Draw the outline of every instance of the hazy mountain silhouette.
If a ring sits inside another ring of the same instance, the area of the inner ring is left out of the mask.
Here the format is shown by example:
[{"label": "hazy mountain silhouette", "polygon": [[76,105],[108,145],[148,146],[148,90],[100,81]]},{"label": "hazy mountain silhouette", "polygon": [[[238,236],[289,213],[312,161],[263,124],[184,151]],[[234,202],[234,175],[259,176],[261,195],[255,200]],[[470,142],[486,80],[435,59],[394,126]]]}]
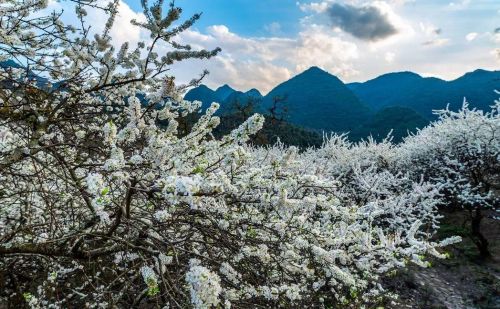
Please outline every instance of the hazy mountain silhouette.
[{"label": "hazy mountain silhouette", "polygon": [[262,94],[256,89],[252,89],[246,92],[237,91],[227,85],[218,88],[215,91],[211,89],[204,85],[199,86],[187,92],[184,98],[191,101],[197,100],[202,102],[202,108],[205,109],[213,102],[217,102],[221,105],[218,114],[227,113],[230,111],[232,105],[237,104],[244,104],[251,98],[257,100],[262,99]]},{"label": "hazy mountain silhouette", "polygon": [[500,71],[493,71],[477,70],[452,81],[446,81],[436,78],[424,78],[417,74],[410,72],[389,73],[363,83],[353,83],[347,85],[358,97],[361,101],[368,105],[372,110],[376,111],[389,106],[405,106],[413,109],[429,120],[434,119],[433,110],[444,109],[449,104],[450,109],[457,110],[462,107],[464,96],[468,100],[471,106],[483,110],[488,110],[498,96],[493,90],[500,89]]},{"label": "hazy mountain silhouette", "polygon": [[263,96],[260,91],[254,88],[250,90],[245,93],[248,96],[256,98],[262,98]]}]

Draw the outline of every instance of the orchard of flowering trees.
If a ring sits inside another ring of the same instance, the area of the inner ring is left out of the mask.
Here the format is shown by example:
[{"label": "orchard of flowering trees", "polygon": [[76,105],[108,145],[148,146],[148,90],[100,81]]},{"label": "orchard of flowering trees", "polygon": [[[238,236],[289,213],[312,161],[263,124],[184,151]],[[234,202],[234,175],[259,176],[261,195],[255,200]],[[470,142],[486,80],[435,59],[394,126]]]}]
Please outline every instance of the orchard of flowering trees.
[{"label": "orchard of flowering trees", "polygon": [[[444,246],[460,241],[459,236],[441,240],[433,238],[439,225],[438,205],[448,205],[467,208],[478,221],[484,209],[497,207],[499,158],[499,102],[489,114],[465,109],[459,113],[443,112],[441,119],[397,147],[387,142],[350,144],[343,137],[333,136],[320,148],[303,151],[278,144],[267,148],[248,145],[248,138],[262,127],[264,118],[255,114],[228,135],[216,140],[211,132],[219,123],[216,102],[195,123],[191,131],[180,135],[178,126],[189,114],[198,113],[201,103],[182,100],[183,90],[199,83],[200,78],[181,86],[168,74],[169,66],[178,61],[215,57],[220,49],[194,51],[190,46],[177,43],[175,38],[200,18],[197,14],[182,22],[180,8],[162,1],[152,4],[142,0],[146,22],[131,21],[149,32],[150,39],[135,46],[114,47],[109,33],[120,1],[67,0],[73,3],[80,22],[75,25],[63,24],[57,12],[47,13],[45,0],[4,0],[0,5],[0,60],[12,60],[20,65],[0,68],[0,302],[16,308],[24,304],[32,308],[161,308],[362,307],[394,297],[380,285],[381,277],[412,262],[426,268],[426,256],[444,257]],[[86,21],[86,9],[103,10],[109,17],[102,33],[92,33]],[[473,235],[479,244],[485,241],[478,229]],[[34,75],[45,77],[43,85]]]}]

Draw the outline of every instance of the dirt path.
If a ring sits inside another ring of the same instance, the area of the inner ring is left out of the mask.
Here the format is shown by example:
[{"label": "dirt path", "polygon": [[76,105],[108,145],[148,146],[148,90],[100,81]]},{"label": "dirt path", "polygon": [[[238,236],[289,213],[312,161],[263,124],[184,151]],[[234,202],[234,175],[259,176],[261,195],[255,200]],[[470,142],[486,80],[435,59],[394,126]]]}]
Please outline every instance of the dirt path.
[{"label": "dirt path", "polygon": [[429,268],[425,269],[422,269],[414,274],[416,282],[421,288],[428,289],[431,296],[442,304],[448,309],[472,309],[476,307],[467,305],[465,300],[463,298],[463,291],[453,282],[443,279],[438,271],[433,268]]}]

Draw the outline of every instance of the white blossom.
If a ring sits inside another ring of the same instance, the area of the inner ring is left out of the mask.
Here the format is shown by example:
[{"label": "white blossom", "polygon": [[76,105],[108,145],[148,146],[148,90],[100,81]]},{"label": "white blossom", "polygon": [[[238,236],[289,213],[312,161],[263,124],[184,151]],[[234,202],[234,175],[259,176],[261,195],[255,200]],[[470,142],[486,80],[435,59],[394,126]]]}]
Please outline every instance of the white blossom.
[{"label": "white blossom", "polygon": [[191,265],[190,269],[186,274],[186,283],[188,284],[191,297],[191,302],[194,307],[198,309],[210,308],[213,306],[217,306],[220,302],[219,295],[221,292],[220,279],[217,275],[206,268],[191,261]]}]

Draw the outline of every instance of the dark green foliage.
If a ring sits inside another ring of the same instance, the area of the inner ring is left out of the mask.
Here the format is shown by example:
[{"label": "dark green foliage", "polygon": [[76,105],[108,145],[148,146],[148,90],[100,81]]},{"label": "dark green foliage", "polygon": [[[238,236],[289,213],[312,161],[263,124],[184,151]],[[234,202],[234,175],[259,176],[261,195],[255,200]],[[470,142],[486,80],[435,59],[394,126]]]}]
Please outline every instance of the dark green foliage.
[{"label": "dark green foliage", "polygon": [[384,108],[377,113],[367,123],[354,130],[349,134],[349,138],[356,141],[371,136],[375,138],[375,140],[380,141],[387,137],[392,130],[393,141],[397,143],[401,142],[403,138],[407,136],[409,132],[415,133],[416,129],[425,127],[430,122],[410,108],[398,106]]},{"label": "dark green foliage", "polygon": [[[302,149],[310,147],[319,147],[323,142],[323,138],[321,134],[317,132],[308,130],[291,124],[283,120],[284,116],[281,112],[277,113],[264,112],[265,122],[263,127],[256,135],[252,136],[250,142],[255,145],[271,145],[275,144],[279,141],[285,145],[296,146]],[[240,92],[233,92],[221,107],[222,111],[218,112],[221,122],[219,126],[213,131],[215,137],[220,138],[228,134],[235,129],[251,116],[256,113],[256,109],[261,105],[261,98]],[[179,119],[179,135],[182,136],[189,132],[194,124],[199,118],[201,114],[191,114]],[[275,104],[286,104],[286,102],[279,101]],[[167,125],[167,122],[160,125]]]},{"label": "dark green foliage", "polygon": [[[265,116],[265,122],[263,127],[256,135],[251,138],[251,143],[258,145],[273,145],[279,141],[286,145],[292,146],[296,146],[303,149],[309,147],[316,147],[321,146],[323,139],[319,133],[304,129],[293,125],[284,120],[286,116],[286,109],[282,108],[287,104],[286,100],[280,98],[275,100],[273,106],[280,107],[280,110],[272,109],[262,112]],[[262,106],[261,99],[240,92],[241,95],[228,99],[224,106],[224,111],[221,116],[221,124],[215,129],[214,134],[217,137],[221,137],[229,133],[256,112],[256,110]]]}]

